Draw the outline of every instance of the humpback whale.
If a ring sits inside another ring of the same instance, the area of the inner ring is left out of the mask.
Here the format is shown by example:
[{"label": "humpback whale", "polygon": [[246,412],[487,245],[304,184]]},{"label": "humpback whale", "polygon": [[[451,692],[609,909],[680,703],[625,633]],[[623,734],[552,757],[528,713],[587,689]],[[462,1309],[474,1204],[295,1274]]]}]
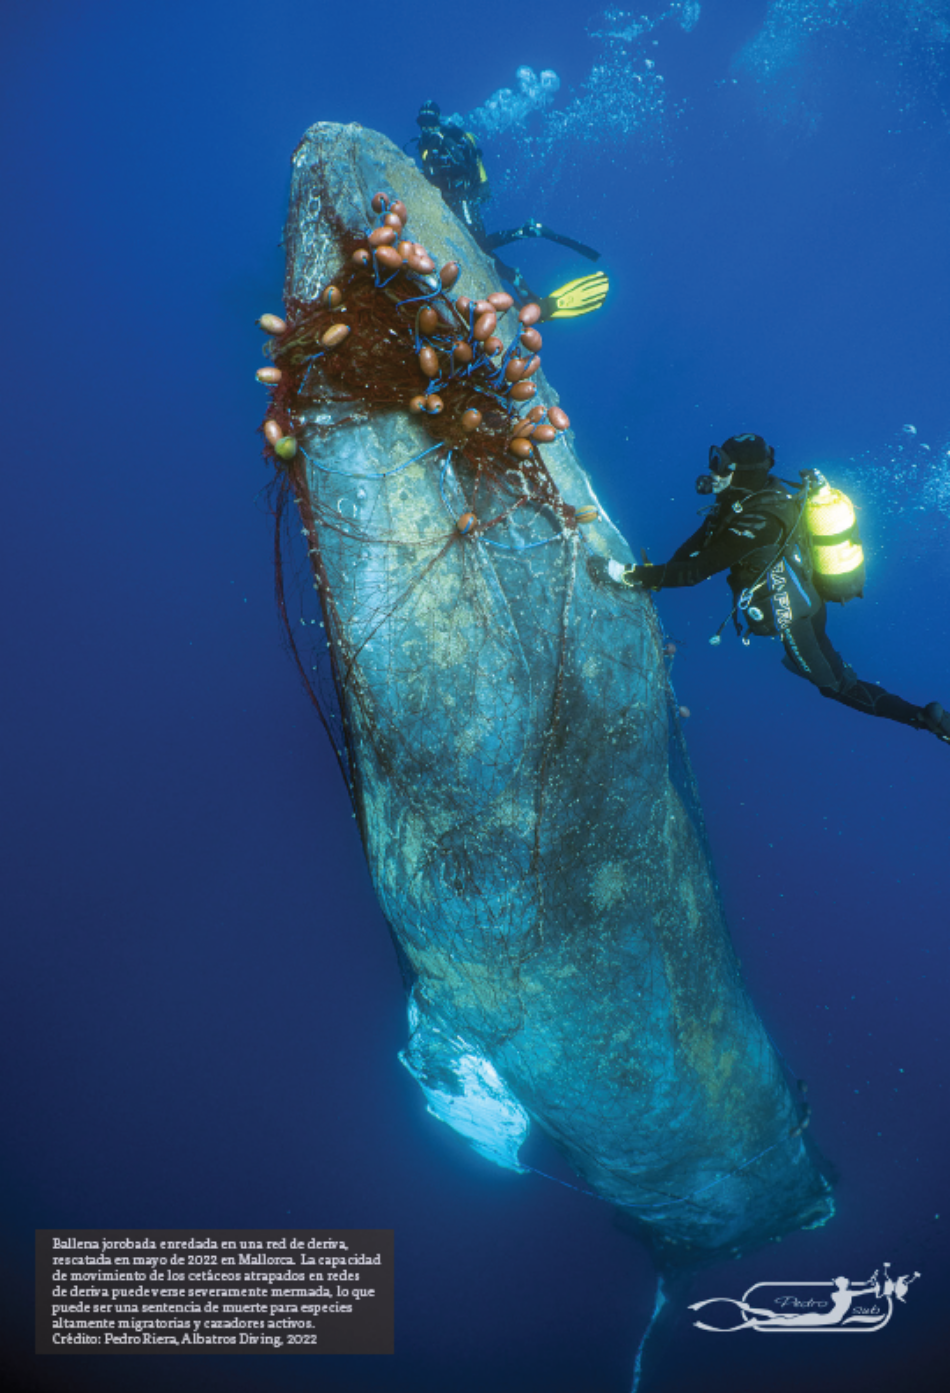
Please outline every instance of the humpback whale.
[{"label": "humpback whale", "polygon": [[528,347],[541,339],[530,312],[506,309],[494,268],[411,161],[385,137],[356,125],[314,124],[293,153],[283,319],[271,318],[271,403],[263,431],[275,463],[280,605],[297,662],[319,706],[345,776],[378,900],[392,933],[408,993],[408,1035],[401,1059],[423,1089],[430,1110],[498,1165],[524,1170],[519,1151],[532,1127],[550,1137],[589,1190],[613,1205],[667,1277],[825,1222],[833,1212],[831,1187],[802,1121],[801,1105],[746,991],[724,918],[655,611],[649,596],[598,585],[590,557],[633,558],[580,463],[566,413]]}]

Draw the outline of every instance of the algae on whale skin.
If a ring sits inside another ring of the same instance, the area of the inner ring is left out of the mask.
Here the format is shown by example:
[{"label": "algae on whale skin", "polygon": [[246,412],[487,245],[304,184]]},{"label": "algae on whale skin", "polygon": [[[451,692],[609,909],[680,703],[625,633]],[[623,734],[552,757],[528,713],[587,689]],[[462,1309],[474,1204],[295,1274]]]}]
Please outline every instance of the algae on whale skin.
[{"label": "algae on whale skin", "polygon": [[[568,437],[539,448],[562,499],[600,508],[601,520],[582,531],[543,507],[522,508],[492,529],[463,538],[452,518],[470,509],[492,518],[490,481],[441,448],[401,403],[370,410],[335,388],[318,362],[293,427],[302,447],[293,483],[329,647],[340,748],[377,896],[393,933],[409,992],[409,1041],[402,1055],[433,1111],[491,1159],[514,1170],[529,1126],[541,1127],[594,1192],[620,1209],[666,1269],[707,1261],[825,1221],[832,1212],[830,1188],[802,1134],[796,1102],[743,984],[719,903],[698,801],[662,655],[662,637],[650,598],[599,584],[586,563],[591,553],[631,560],[629,548],[600,505]],[[439,264],[457,259],[464,271],[453,291],[479,298],[498,287],[495,269],[411,162],[385,137],[359,127],[318,123],[307,132],[293,158],[285,295],[288,305],[312,305],[372,224],[371,196],[381,189],[408,205],[411,234]],[[552,406],[557,397],[539,371],[537,400]],[[506,343],[517,326],[501,321]]]}]

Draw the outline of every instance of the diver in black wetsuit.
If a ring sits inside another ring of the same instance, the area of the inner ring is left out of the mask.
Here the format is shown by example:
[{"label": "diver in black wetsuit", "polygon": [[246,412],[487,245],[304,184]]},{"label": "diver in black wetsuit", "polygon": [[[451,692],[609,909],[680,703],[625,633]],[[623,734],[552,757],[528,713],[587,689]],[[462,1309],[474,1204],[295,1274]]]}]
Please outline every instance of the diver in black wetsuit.
[{"label": "diver in black wetsuit", "polygon": [[774,462],[774,450],[757,434],[732,437],[710,451],[710,474],[697,481],[697,491],[719,495],[701,527],[676,550],[667,564],[628,566],[594,557],[589,564],[596,580],[657,591],[663,588],[692,586],[728,568],[728,579],[735,601],[731,617],[742,615],[752,636],[781,637],[785,650],[783,662],[787,669],[813,683],[822,694],[854,709],[931,732],[950,744],[950,715],[935,701],[921,708],[857,676],[825,636],[827,608],[816,588],[806,540],[801,534],[802,504],[770,472]]},{"label": "diver in black wetsuit", "polygon": [[567,247],[594,261],[601,255],[591,248],[554,232],[536,220],[529,220],[519,228],[488,234],[485,228],[480,205],[490,199],[490,187],[481,152],[473,136],[456,125],[442,122],[440,108],[434,101],[422,104],[416,119],[420,128],[419,155],[425,177],[440,190],[446,204],[467,228],[480,248],[493,256],[500,276],[512,287],[519,302],[537,301],[542,307],[542,321],[576,317],[600,308],[606,298],[609,282],[604,272],[596,272],[571,281],[548,296],[537,296],[527,284],[520,270],[507,265],[493,255],[497,248],[525,239],[541,237]]}]

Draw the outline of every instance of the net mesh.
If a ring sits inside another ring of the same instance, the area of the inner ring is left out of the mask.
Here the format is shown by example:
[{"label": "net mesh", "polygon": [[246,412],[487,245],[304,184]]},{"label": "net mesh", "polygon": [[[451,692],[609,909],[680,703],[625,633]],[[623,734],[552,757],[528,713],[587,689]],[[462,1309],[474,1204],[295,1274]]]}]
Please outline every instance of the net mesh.
[{"label": "net mesh", "polygon": [[[467,305],[427,269],[354,261],[373,228],[337,214],[318,166],[296,182],[289,223],[287,329],[271,344],[278,380],[264,429],[274,464],[278,599],[293,652],[340,759],[383,910],[394,932],[413,1002],[409,1064],[431,1095],[459,1096],[487,1058],[496,1072],[489,1102],[501,1120],[504,1088],[550,1134],[597,1193],[637,1216],[667,1250],[712,1251],[828,1216],[827,1189],[806,1154],[798,1112],[742,984],[720,907],[654,609],[647,597],[603,584],[595,565],[606,549],[621,555],[625,545],[605,518],[591,526],[597,503],[565,436],[543,376],[506,372],[523,351],[515,333],[498,325],[498,348],[476,327],[484,307]],[[465,415],[476,409],[482,423],[470,430]]]}]

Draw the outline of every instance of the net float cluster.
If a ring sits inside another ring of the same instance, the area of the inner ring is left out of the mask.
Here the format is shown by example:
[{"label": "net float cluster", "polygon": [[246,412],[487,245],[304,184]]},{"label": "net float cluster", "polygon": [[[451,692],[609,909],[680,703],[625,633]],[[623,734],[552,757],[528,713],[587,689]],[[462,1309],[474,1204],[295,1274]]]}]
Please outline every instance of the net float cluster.
[{"label": "net float cluster", "polygon": [[[599,511],[589,505],[576,510],[563,501],[536,447],[555,443],[571,426],[564,409],[534,402],[542,342],[540,305],[530,302],[517,310],[517,327],[507,348],[498,331],[501,320],[514,308],[514,297],[500,289],[479,298],[451,294],[462,272],[459,263],[451,260],[439,269],[423,245],[407,236],[408,212],[402,200],[380,192],[371,201],[375,222],[315,303],[289,305],[287,319],[267,312],[257,322],[270,339],[267,350],[273,362],[257,370],[257,379],[272,390],[272,401],[262,427],[267,452],[279,467],[287,467],[299,455],[294,414],[306,399],[313,368],[322,363],[326,381],[378,409],[402,408],[425,424],[430,433],[486,474],[518,472],[529,500],[553,508],[565,528],[598,521]],[[466,513],[455,523],[459,536],[472,536],[483,526],[474,513]],[[393,319],[403,331],[398,358],[380,371],[380,356],[395,358]]]}]

